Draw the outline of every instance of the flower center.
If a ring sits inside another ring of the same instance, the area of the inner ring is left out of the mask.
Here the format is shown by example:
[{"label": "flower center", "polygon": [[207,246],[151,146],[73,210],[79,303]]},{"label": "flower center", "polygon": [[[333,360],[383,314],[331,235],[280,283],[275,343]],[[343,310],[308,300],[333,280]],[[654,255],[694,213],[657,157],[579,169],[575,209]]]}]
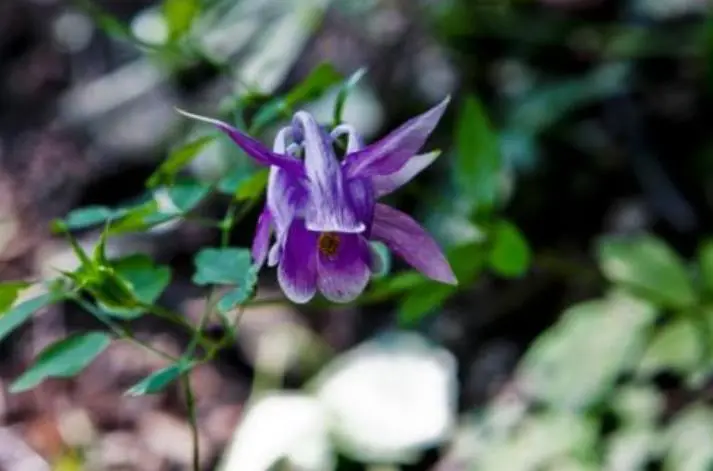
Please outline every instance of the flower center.
[{"label": "flower center", "polygon": [[318,240],[318,247],[320,252],[324,255],[328,257],[333,257],[337,252],[339,248],[340,244],[340,239],[338,235],[334,233],[322,233]]}]

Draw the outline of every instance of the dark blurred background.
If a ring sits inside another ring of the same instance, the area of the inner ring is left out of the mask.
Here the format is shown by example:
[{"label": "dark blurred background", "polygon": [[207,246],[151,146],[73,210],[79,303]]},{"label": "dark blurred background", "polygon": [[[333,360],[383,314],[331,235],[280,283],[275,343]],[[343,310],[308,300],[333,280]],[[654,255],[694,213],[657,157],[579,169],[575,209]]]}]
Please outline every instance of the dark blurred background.
[{"label": "dark blurred background", "polygon": [[[547,330],[569,305],[604,294],[607,284],[596,263],[595,245],[601,236],[655,232],[686,260],[692,258],[713,227],[713,133],[713,20],[706,0],[299,0],[204,0],[204,14],[193,27],[195,53],[188,58],[152,52],[169,34],[157,2],[144,0],[1,0],[0,5],[0,281],[55,276],[52,267],[74,266],[69,244],[49,232],[50,223],[74,208],[91,205],[118,206],[137,197],[169,148],[189,131],[175,106],[217,117],[222,99],[255,86],[265,97],[285,94],[324,61],[346,76],[363,66],[369,71],[349,100],[345,117],[372,140],[451,93],[455,99],[428,145],[446,151],[436,164],[390,201],[425,222],[444,245],[451,248],[472,237],[478,226],[462,226],[461,196],[451,185],[461,104],[466,96],[477,97],[497,134],[502,165],[497,214],[516,224],[532,251],[532,262],[525,274],[507,279],[485,271],[429,312],[413,327],[455,353],[459,366],[459,406],[464,415],[483,406],[511,383],[512,372],[534,339]],[[162,364],[126,345],[116,345],[75,380],[47,382],[31,393],[0,395],[0,468],[33,471],[38,464],[11,464],[21,449],[69,469],[188,470],[190,438],[178,386],[161,395],[126,399],[123,390]],[[235,349],[227,349],[215,364],[198,367],[197,396],[205,442],[206,469],[213,469],[237,422],[253,376],[254,338],[279,323],[305,324],[339,352],[398,323],[399,301],[387,300],[337,309],[269,304],[246,317]],[[109,246],[113,253],[146,252],[174,268],[173,281],[161,301],[195,319],[202,308],[201,290],[191,285],[193,253],[218,240],[218,232],[185,222],[159,230],[116,237]],[[17,376],[43,346],[69,330],[96,325],[77,308],[56,306],[0,346],[0,387]],[[142,339],[179,353],[189,338],[151,318],[135,326]],[[662,371],[650,383],[673,403],[705,400],[705,389],[688,390],[675,372]],[[710,465],[663,465],[653,453],[638,467],[485,467],[472,469],[671,469],[711,469]],[[189,169],[193,174],[211,176],[225,171],[223,146],[202,153]],[[233,232],[232,244],[248,246],[258,209],[253,210]],[[412,469],[451,469],[456,465],[431,453]],[[219,196],[201,203],[200,214],[220,217],[227,201]],[[304,106],[329,118],[334,93]],[[277,293],[273,274],[264,275],[259,286],[266,293]],[[80,231],[79,240],[91,245],[99,231]],[[287,387],[298,387],[303,379],[299,372],[286,379]],[[68,450],[84,448],[81,466]],[[601,416],[602,438],[611,424]],[[246,118],[252,119],[257,107],[247,107]]]}]

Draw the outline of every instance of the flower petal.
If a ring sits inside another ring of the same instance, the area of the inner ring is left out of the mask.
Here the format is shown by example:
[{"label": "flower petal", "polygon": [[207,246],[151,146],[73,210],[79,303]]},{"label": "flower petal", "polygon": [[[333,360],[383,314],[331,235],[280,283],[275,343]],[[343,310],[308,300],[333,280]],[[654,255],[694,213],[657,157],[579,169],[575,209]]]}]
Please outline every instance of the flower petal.
[{"label": "flower petal", "polygon": [[298,217],[302,217],[308,200],[307,190],[304,185],[303,181],[292,174],[280,168],[273,166],[269,172],[267,190],[267,205],[272,214],[276,228],[278,240],[282,240],[283,236],[290,226],[291,222]]},{"label": "flower petal", "polygon": [[451,98],[447,96],[442,102],[421,115],[411,119],[382,139],[357,152],[348,155],[344,163],[346,177],[363,176],[388,175],[398,171],[420,150],[442,116]]},{"label": "flower petal", "polygon": [[309,182],[310,203],[305,215],[306,227],[310,230],[320,232],[335,232],[358,233],[364,231],[365,225],[359,221],[351,208],[341,167],[325,134],[311,115],[303,111],[296,113],[294,119],[295,127],[302,131],[304,140],[305,159],[304,163],[307,178]]},{"label": "flower petal", "polygon": [[226,123],[219,120],[206,117],[194,114],[181,110],[176,110],[180,113],[187,117],[215,125],[219,129],[227,135],[252,158],[258,163],[265,166],[274,165],[299,175],[303,174],[303,169],[301,163],[297,160],[274,153],[264,146],[258,141]]},{"label": "flower petal", "polygon": [[383,204],[376,204],[371,238],[383,242],[393,251],[413,267],[428,277],[440,282],[455,285],[457,281],[448,262],[437,244],[421,226],[409,216],[402,212]]},{"label": "flower petal", "polygon": [[272,230],[272,217],[267,207],[265,207],[259,217],[257,224],[252,246],[252,256],[255,264],[261,267],[265,261],[268,252],[270,237]]},{"label": "flower petal", "polygon": [[375,193],[377,198],[389,194],[407,183],[411,180],[423,170],[432,164],[441,152],[439,151],[435,151],[424,154],[417,155],[408,160],[404,166],[396,172],[388,175],[371,177]]},{"label": "flower petal", "polygon": [[363,235],[368,238],[370,233],[376,199],[372,183],[367,178],[357,178],[348,181],[348,189],[351,205],[358,219],[364,223],[366,227],[365,231]]},{"label": "flower petal", "polygon": [[316,258],[317,234],[306,229],[303,220],[294,220],[290,226],[287,234],[278,269],[278,281],[286,296],[292,301],[299,304],[308,302],[314,295],[316,291],[317,273]]},{"label": "flower petal", "polygon": [[371,273],[369,264],[371,257],[367,241],[359,234],[337,234],[340,240],[337,253],[333,257],[326,256],[318,251],[318,263],[317,267],[318,275],[318,286],[322,294],[331,302],[344,303],[352,301],[362,293],[368,283]]},{"label": "flower petal", "polygon": [[348,124],[340,124],[332,130],[331,135],[334,138],[341,137],[339,136],[347,135],[347,153],[349,154],[360,150],[364,147],[363,140],[354,127]]}]

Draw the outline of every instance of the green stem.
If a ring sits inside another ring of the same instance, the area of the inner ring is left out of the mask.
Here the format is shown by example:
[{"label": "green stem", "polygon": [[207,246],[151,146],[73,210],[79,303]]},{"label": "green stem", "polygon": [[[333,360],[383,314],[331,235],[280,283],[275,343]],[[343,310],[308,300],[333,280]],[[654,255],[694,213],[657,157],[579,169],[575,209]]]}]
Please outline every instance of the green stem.
[{"label": "green stem", "polygon": [[172,362],[178,361],[178,358],[157,349],[136,339],[125,327],[121,326],[114,322],[107,316],[93,305],[78,297],[74,296],[68,298],[75,302],[84,309],[91,313],[103,324],[120,340],[128,341]]},{"label": "green stem", "polygon": [[713,353],[711,349],[711,339],[713,334],[704,309],[697,308],[690,311],[689,317],[699,337],[699,341],[701,345],[701,356],[699,360],[700,366],[702,372],[707,372],[711,359]]},{"label": "green stem", "polygon": [[186,398],[187,409],[189,417],[189,421],[192,433],[193,451],[192,459],[193,463],[193,471],[200,471],[200,456],[199,433],[194,395],[192,389],[190,379],[190,372],[186,372],[182,377],[182,381]]},{"label": "green stem", "polygon": [[[157,305],[140,303],[141,308],[156,316],[180,326],[194,334],[196,333],[195,328],[180,315],[170,310]],[[209,348],[213,347],[214,343],[198,335],[196,339],[195,334],[194,337],[199,344],[205,348]]]}]

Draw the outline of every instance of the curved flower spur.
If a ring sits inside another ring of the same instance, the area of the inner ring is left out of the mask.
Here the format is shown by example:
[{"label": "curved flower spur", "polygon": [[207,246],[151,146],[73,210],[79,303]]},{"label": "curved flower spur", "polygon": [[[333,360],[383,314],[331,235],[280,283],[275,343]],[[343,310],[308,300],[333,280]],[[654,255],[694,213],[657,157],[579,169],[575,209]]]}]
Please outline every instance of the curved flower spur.
[{"label": "curved flower spur", "polygon": [[[251,137],[221,121],[180,111],[185,116],[214,124],[258,163],[270,167],[266,204],[259,218],[251,252],[256,264],[261,265],[267,260],[269,266],[278,266],[278,281],[286,296],[295,303],[307,303],[318,290],[332,302],[348,302],[354,300],[365,288],[372,273],[379,270],[380,258],[370,247],[369,240],[380,241],[414,268],[433,280],[456,285],[457,281],[448,262],[437,244],[417,222],[403,212],[377,202],[378,198],[392,192],[409,181],[434,161],[440,152],[417,154],[437,124],[450,101],[449,97],[425,113],[411,119],[377,142],[364,147],[360,137],[349,124],[341,124],[328,133],[309,113],[302,111],[296,113],[291,124],[278,132],[272,151]],[[347,136],[346,154],[340,163],[334,151],[333,143],[340,136]],[[270,248],[270,241],[274,231],[276,240]]]}]

